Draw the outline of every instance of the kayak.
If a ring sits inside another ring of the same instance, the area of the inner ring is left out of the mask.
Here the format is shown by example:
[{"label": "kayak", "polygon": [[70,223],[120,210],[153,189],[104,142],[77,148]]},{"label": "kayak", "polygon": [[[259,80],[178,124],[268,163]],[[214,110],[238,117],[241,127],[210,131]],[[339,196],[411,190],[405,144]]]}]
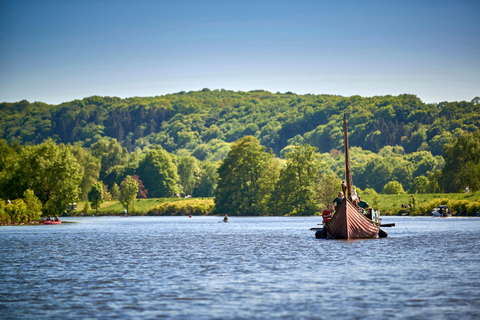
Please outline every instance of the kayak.
[{"label": "kayak", "polygon": [[63,222],[59,219],[58,221],[50,220],[52,221],[46,221],[46,220],[38,222],[41,224],[43,223],[45,225],[57,224],[61,224]]}]

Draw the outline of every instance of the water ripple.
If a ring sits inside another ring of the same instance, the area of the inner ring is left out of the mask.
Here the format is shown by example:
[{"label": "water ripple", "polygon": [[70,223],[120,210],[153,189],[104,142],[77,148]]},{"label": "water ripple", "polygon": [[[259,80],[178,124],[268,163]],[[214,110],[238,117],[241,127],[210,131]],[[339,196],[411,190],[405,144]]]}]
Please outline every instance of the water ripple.
[{"label": "water ripple", "polygon": [[479,261],[480,219],[442,219],[397,217],[385,218],[385,223],[396,222],[386,239],[347,241],[316,240],[309,228],[320,222],[318,218],[291,218],[279,217],[231,218],[231,224],[218,223],[219,217],[134,217],[128,218],[71,218],[72,223],[56,226],[0,227],[0,302],[1,318],[8,319],[88,319],[118,318],[123,319],[260,319],[283,318],[308,319],[364,319],[369,317],[415,319],[478,319],[480,315],[480,276]]}]

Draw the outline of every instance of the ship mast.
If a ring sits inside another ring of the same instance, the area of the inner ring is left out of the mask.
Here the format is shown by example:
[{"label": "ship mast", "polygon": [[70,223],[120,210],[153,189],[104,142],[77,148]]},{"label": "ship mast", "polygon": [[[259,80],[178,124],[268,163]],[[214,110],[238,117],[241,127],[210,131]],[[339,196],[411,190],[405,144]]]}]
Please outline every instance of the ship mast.
[{"label": "ship mast", "polygon": [[351,196],[351,190],[352,184],[350,168],[349,149],[347,131],[346,116],[344,112],[344,131],[345,151],[345,162],[347,191],[347,194],[345,194],[345,198],[350,198]]}]

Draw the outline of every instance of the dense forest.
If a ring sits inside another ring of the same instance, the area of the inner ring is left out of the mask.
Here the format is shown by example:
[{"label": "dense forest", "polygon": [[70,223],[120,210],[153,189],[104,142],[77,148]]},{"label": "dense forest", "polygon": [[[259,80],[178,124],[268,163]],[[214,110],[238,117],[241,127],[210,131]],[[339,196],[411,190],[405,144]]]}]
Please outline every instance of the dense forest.
[{"label": "dense forest", "polygon": [[134,98],[101,97],[96,96],[55,105],[24,101],[0,104],[0,137],[9,143],[36,144],[43,142],[48,137],[59,143],[80,143],[87,148],[103,137],[112,137],[130,152],[141,150],[159,144],[168,152],[177,154],[186,152],[201,160],[218,160],[223,158],[228,150],[227,144],[247,135],[253,135],[266,147],[282,157],[285,147],[307,143],[318,148],[320,153],[329,152],[333,149],[342,150],[342,114],[347,113],[350,145],[377,153],[382,147],[399,145],[408,153],[423,150],[429,151],[435,156],[442,154],[442,147],[450,138],[459,136],[464,132],[472,132],[480,128],[480,99],[476,98],[471,102],[444,102],[437,104],[426,104],[414,95],[363,97],[358,96],[346,97],[330,95],[299,95],[288,92],[283,94],[264,91],[239,92],[203,89],[195,92],[183,92],[156,97]]},{"label": "dense forest", "polygon": [[[259,90],[244,92],[204,89],[200,91],[175,93],[162,96],[125,98],[96,96],[55,105],[24,101],[0,104],[0,161],[0,198],[19,198],[28,190],[34,190],[34,183],[28,179],[39,165],[33,163],[39,154],[57,154],[53,157],[74,158],[80,175],[74,175],[78,186],[77,196],[84,201],[95,184],[100,180],[106,192],[110,192],[132,177],[147,190],[142,195],[152,197],[171,196],[175,193],[198,196],[214,196],[219,172],[228,175],[222,165],[232,150],[232,142],[241,145],[244,137],[251,137],[250,145],[263,146],[265,155],[253,147],[261,158],[272,164],[272,178],[290,180],[286,177],[295,173],[281,170],[294,167],[304,153],[313,153],[308,160],[316,166],[311,188],[318,188],[319,183],[336,183],[343,175],[343,114],[347,116],[354,183],[360,189],[371,189],[376,192],[458,192],[468,185],[472,191],[480,189],[476,176],[480,173],[479,145],[480,113],[480,100],[426,104],[414,95],[384,96],[371,97],[276,93]],[[275,197],[275,181],[271,180],[266,198]],[[35,195],[45,204],[52,200],[36,191]],[[33,172],[21,172],[21,167],[28,168]],[[281,209],[287,213],[290,209],[286,206]]]}]

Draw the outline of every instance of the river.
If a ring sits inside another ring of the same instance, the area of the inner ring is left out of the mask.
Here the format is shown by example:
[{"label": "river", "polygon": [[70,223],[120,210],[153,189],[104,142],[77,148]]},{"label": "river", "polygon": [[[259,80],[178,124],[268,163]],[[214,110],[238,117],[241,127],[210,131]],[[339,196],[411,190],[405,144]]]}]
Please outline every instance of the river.
[{"label": "river", "polygon": [[64,218],[61,225],[16,226],[0,227],[0,319],[7,319],[244,319],[387,319],[480,319],[480,218],[384,217],[382,223],[395,223],[396,227],[384,229],[389,233],[389,238],[362,240],[317,240],[309,229],[322,220],[318,217],[230,217],[230,223],[220,223],[221,217],[91,217],[87,218]]}]

